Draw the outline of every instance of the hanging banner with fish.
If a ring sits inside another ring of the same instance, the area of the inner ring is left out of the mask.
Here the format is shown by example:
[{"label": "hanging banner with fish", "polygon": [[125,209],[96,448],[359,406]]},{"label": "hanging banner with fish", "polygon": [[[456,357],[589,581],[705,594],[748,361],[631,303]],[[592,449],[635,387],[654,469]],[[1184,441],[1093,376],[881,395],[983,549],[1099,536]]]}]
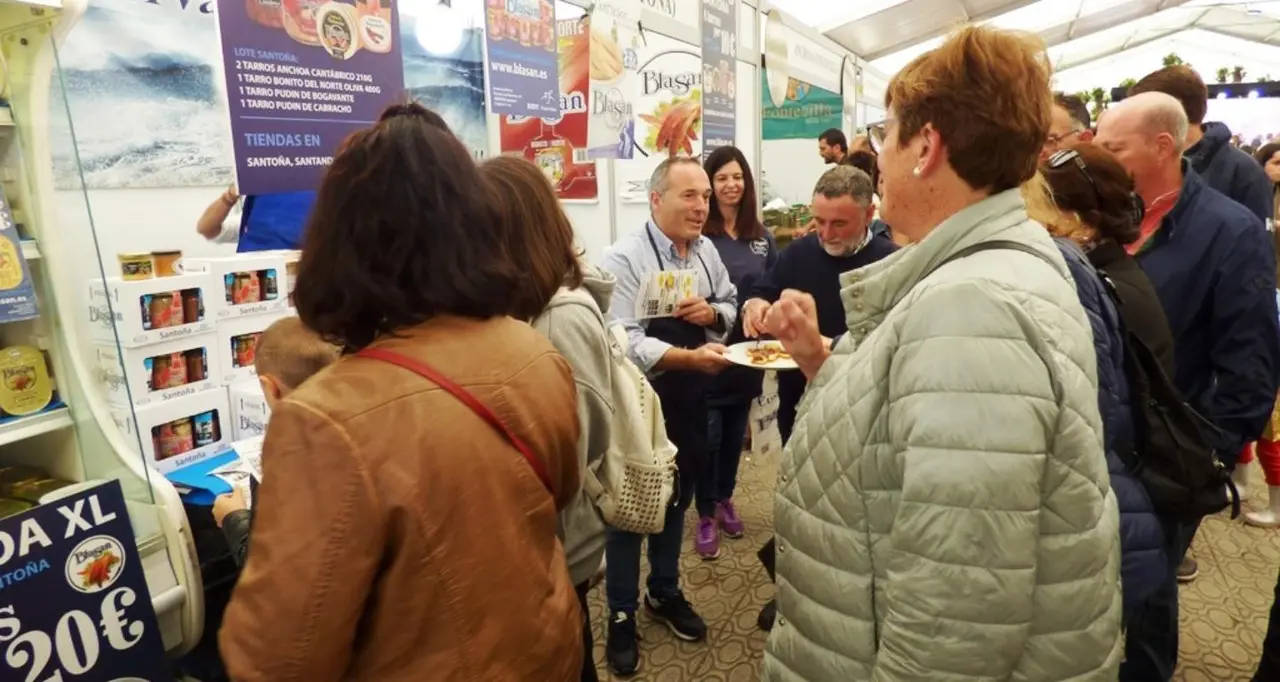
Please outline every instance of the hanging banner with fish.
[{"label": "hanging banner with fish", "polygon": [[32,507],[0,520],[0,653],[0,680],[145,680],[149,682],[170,682],[172,678],[120,484],[115,480],[64,497],[54,486],[60,482],[40,478],[41,473],[19,467],[1,467],[0,492],[7,509]]},{"label": "hanging banner with fish", "polygon": [[557,20],[560,103],[559,116],[552,118],[539,118],[526,116],[502,115],[499,120],[501,153],[522,155],[538,165],[548,176],[561,199],[597,199],[596,162],[587,158],[587,105],[589,57],[589,18],[585,16],[577,19]]},{"label": "hanging banner with fish", "polygon": [[634,136],[633,108],[638,90],[637,70],[638,52],[643,44],[639,34],[640,0],[595,0],[591,10],[589,42],[590,114],[588,130],[589,157],[594,159],[605,158],[628,159],[632,157]]},{"label": "hanging banner with fish", "polygon": [[815,139],[828,128],[841,128],[843,109],[843,100],[841,94],[792,78],[788,79],[785,100],[780,106],[775,104],[770,95],[767,74],[762,72],[762,140],[794,139]]},{"label": "hanging banner with fish", "polygon": [[619,161],[615,165],[621,200],[627,203],[647,203],[649,176],[662,159],[676,154],[700,158],[702,150],[702,57],[697,47],[647,31],[639,55],[640,92],[635,103],[635,153],[631,161]]}]

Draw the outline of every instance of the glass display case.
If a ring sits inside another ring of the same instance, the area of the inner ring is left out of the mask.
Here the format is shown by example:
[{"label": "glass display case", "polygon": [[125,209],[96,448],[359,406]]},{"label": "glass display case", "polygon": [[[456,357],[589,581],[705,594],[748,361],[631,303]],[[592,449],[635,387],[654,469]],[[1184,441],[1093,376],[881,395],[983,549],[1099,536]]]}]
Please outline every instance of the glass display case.
[{"label": "glass display case", "polygon": [[58,42],[85,10],[85,0],[66,2],[0,2],[0,190],[4,196],[0,217],[0,514],[42,501],[4,483],[11,478],[41,478],[50,500],[62,482],[72,484],[64,490],[106,479],[119,480],[129,503],[129,513],[167,650],[176,655],[200,638],[202,610],[201,589],[190,548],[190,532],[177,491],[146,459],[156,442],[145,425],[139,427],[139,409],[132,398],[126,362],[136,356],[126,322],[150,311],[129,297],[137,292],[119,284],[119,258],[102,255],[68,108],[64,75],[58,63]]}]

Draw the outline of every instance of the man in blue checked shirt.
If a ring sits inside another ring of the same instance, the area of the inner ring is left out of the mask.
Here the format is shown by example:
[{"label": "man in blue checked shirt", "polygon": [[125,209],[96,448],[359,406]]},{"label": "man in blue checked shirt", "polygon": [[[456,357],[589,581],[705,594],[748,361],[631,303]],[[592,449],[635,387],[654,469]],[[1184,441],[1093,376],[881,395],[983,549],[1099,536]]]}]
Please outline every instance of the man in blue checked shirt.
[{"label": "man in blue checked shirt", "polygon": [[[611,321],[626,328],[630,358],[648,377],[661,401],[668,435],[676,447],[679,473],[678,500],[668,510],[663,532],[648,537],[650,570],[644,605],[650,616],[664,623],[677,637],[689,641],[703,641],[707,627],[688,602],[679,588],[679,561],[684,519],[707,456],[707,395],[711,378],[729,364],[721,344],[737,317],[737,293],[714,245],[702,235],[712,191],[710,181],[697,159],[675,156],[661,162],[650,178],[651,220],[639,232],[619,241],[606,255],[603,267],[617,278],[610,309]],[[642,535],[609,529],[606,547],[606,592],[610,615],[606,655],[612,673],[623,676],[637,672],[639,661],[635,614],[639,604],[639,576]],[[672,317],[637,319],[636,304],[656,274],[665,271],[693,271],[696,295],[678,302]]]}]

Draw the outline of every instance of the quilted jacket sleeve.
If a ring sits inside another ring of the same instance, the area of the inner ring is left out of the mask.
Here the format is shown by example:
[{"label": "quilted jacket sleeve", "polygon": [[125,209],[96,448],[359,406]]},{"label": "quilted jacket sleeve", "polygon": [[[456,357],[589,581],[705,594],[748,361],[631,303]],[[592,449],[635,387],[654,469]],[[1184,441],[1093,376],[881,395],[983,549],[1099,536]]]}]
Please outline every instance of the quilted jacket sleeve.
[{"label": "quilted jacket sleeve", "polygon": [[1041,349],[1031,337],[1034,323],[1022,302],[991,284],[969,280],[936,284],[923,291],[900,327],[899,342],[888,376],[888,423],[902,485],[891,533],[887,584],[876,593],[881,616],[880,644],[872,679],[880,682],[967,677],[1005,680],[1024,653],[1033,611],[1041,521],[1042,480],[1059,407]]}]

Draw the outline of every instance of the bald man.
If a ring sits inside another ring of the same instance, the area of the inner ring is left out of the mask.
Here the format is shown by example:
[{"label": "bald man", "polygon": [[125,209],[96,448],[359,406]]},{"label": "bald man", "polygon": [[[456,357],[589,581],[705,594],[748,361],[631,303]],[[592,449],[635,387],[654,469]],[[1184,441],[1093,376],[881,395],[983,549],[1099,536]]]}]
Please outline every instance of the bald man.
[{"label": "bald man", "polygon": [[[1182,158],[1189,123],[1180,102],[1167,94],[1150,92],[1124,99],[1099,122],[1096,142],[1113,153],[1132,176],[1146,209],[1138,240],[1129,247],[1156,288],[1175,338],[1176,384],[1191,405],[1220,429],[1209,435],[1218,455],[1230,469],[1244,444],[1257,438],[1268,420],[1280,385],[1280,322],[1277,318],[1275,255],[1260,219],[1241,205],[1210,188]],[[1177,650],[1175,584],[1162,593],[1167,612],[1153,618],[1161,629],[1171,676]],[[1175,561],[1184,558],[1198,523],[1176,531],[1171,553]],[[1194,580],[1197,570],[1194,560],[1186,557],[1177,570],[1178,581]]]}]

